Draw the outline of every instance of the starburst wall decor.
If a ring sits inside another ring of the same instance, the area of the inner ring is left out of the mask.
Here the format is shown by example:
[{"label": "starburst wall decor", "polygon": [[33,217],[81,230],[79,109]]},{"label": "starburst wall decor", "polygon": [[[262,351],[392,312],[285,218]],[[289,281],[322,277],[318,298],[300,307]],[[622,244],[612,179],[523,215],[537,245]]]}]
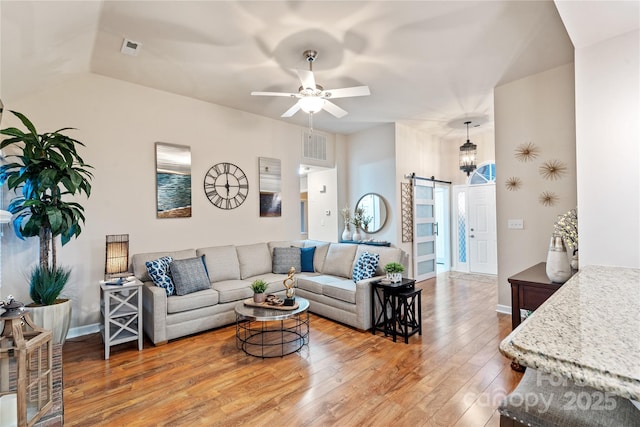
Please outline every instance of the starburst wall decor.
[{"label": "starburst wall decor", "polygon": [[540,152],[539,148],[535,146],[531,141],[526,143],[522,144],[516,148],[515,153],[515,158],[522,162],[527,162],[532,161],[537,158]]},{"label": "starburst wall decor", "polygon": [[540,174],[544,179],[551,180],[556,180],[560,178],[565,175],[567,170],[567,166],[561,161],[557,160],[550,160],[545,162],[540,166],[539,170]]},{"label": "starburst wall decor", "polygon": [[505,185],[508,191],[517,191],[521,187],[522,183],[521,179],[517,177],[510,177],[506,180]]},{"label": "starburst wall decor", "polygon": [[554,206],[557,202],[559,198],[554,192],[544,191],[546,192],[541,193],[539,197],[539,202],[544,206],[551,207],[549,206]]}]

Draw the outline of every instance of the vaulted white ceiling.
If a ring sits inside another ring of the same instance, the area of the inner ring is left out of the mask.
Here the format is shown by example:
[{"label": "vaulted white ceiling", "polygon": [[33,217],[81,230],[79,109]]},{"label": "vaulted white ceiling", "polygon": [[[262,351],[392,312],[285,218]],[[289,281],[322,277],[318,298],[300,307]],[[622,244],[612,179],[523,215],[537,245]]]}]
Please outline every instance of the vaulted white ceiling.
[{"label": "vaulted white ceiling", "polygon": [[[299,84],[294,68],[308,69],[301,52],[310,48],[320,52],[313,68],[317,82],[326,88],[369,85],[372,96],[334,100],[350,114],[339,120],[323,111],[313,117],[316,129],[349,134],[379,123],[405,121],[440,136],[449,134],[470,116],[492,124],[494,86],[573,61],[573,47],[552,1],[371,1],[105,1],[61,2],[3,1],[0,6],[2,29],[2,97],[20,96],[77,73],[91,72],[277,119],[296,101],[288,98],[251,97],[250,91],[297,92]],[[142,44],[138,57],[119,53],[124,37]],[[307,115],[300,112],[286,122],[307,125]]]}]

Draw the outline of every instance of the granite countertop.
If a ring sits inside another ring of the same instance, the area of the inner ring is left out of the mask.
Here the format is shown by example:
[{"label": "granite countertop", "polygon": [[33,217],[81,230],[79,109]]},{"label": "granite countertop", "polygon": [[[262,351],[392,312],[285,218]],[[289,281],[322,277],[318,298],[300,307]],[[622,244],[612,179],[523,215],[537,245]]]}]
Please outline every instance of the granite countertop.
[{"label": "granite countertop", "polygon": [[577,382],[633,400],[640,400],[640,269],[602,266],[588,266],[583,268],[499,344],[501,352],[521,365],[564,376]]}]

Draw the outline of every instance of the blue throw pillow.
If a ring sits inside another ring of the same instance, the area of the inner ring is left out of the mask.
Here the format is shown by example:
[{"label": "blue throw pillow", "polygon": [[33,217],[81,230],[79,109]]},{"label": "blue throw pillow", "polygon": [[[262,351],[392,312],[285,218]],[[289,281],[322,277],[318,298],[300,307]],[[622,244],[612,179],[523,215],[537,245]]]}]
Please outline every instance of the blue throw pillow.
[{"label": "blue throw pillow", "polygon": [[170,256],[166,256],[155,260],[145,262],[145,265],[152,280],[156,286],[164,288],[168,297],[175,294],[175,287],[172,279],[169,273],[170,266],[174,259]]},{"label": "blue throw pillow", "polygon": [[300,248],[301,258],[301,272],[314,272],[314,264],[313,264],[316,246],[312,247],[304,248]]},{"label": "blue throw pillow", "polygon": [[379,254],[363,252],[357,261],[354,268],[352,276],[353,281],[357,282],[361,280],[371,278],[375,276],[375,272],[379,262]]}]

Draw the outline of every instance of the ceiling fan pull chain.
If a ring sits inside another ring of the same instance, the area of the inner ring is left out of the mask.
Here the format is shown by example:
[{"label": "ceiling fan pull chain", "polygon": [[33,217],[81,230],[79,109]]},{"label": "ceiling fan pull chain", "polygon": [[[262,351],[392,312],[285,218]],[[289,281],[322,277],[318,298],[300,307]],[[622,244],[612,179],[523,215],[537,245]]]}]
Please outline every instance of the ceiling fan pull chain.
[{"label": "ceiling fan pull chain", "polygon": [[309,126],[310,130],[309,134],[309,138],[311,138],[311,134],[313,133],[313,112],[309,113]]}]

